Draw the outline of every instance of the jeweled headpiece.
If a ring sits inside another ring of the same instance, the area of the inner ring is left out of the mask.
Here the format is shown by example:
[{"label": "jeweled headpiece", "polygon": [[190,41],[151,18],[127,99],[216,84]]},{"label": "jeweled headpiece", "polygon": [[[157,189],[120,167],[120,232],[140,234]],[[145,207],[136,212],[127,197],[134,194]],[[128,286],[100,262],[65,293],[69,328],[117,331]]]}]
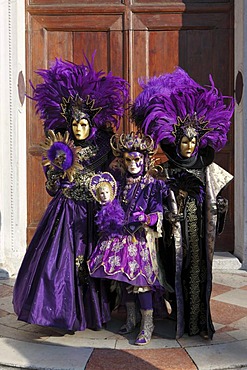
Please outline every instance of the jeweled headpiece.
[{"label": "jeweled headpiece", "polygon": [[183,121],[180,117],[177,117],[177,123],[173,125],[174,129],[172,133],[174,135],[176,144],[179,144],[183,136],[185,136],[191,140],[195,137],[197,138],[198,142],[200,141],[203,136],[207,133],[213,129],[209,129],[208,130],[207,125],[209,123],[204,121],[204,117],[201,117],[199,120],[196,113],[194,113],[193,116],[187,115]]},{"label": "jeweled headpiece", "polygon": [[157,150],[155,147],[153,139],[150,135],[146,135],[138,131],[139,132],[131,132],[127,134],[122,133],[121,135],[116,134],[111,137],[110,143],[112,148],[113,154],[117,157],[121,157],[119,162],[118,160],[116,165],[120,171],[124,173],[126,169],[123,163],[123,154],[126,152],[138,152],[144,155],[144,169],[145,173],[149,172],[155,165],[156,159],[153,157]]},{"label": "jeweled headpiece", "polygon": [[181,68],[177,68],[173,73],[163,75],[151,78],[146,82],[140,80],[140,84],[143,89],[134,102],[131,109],[132,117],[139,128],[146,134],[150,134],[156,143],[162,142],[165,145],[172,145],[176,146],[181,138],[182,133],[189,130],[191,135],[193,129],[197,140],[198,148],[203,148],[210,146],[216,151],[221,150],[225,145],[227,141],[227,134],[231,124],[230,120],[234,110],[234,102],[232,97],[222,96],[220,92],[215,88],[213,80],[209,75],[211,86],[202,86],[197,83]]},{"label": "jeweled headpiece", "polygon": [[128,101],[129,97],[129,84],[122,78],[115,76],[110,72],[106,74],[102,71],[96,72],[93,67],[94,55],[93,55],[91,64],[85,56],[86,64],[82,64],[78,65],[71,62],[56,58],[54,64],[48,69],[42,69],[35,72],[43,78],[43,82],[34,87],[33,84],[33,95],[32,99],[36,101],[36,111],[44,122],[44,127],[45,131],[52,130],[67,130],[71,131],[70,125],[73,118],[77,118],[82,114],[86,115],[92,125],[97,129],[111,126],[118,129],[120,123],[120,119],[123,115],[125,111],[125,105]]},{"label": "jeweled headpiece", "polygon": [[144,135],[144,134],[140,132],[134,133],[136,132],[132,132],[128,134],[124,134],[124,133],[120,135],[116,134],[111,137],[111,141],[110,141],[113,152],[115,156],[122,156],[124,152],[132,152],[137,151],[143,154],[148,154],[146,155],[151,156],[155,154],[154,142],[151,136],[149,135]]},{"label": "jeweled headpiece", "polygon": [[66,120],[69,125],[72,117],[74,119],[78,122],[83,118],[86,118],[91,124],[91,119],[93,119],[102,108],[101,107],[97,108],[94,108],[94,101],[90,101],[89,95],[86,100],[87,101],[85,101],[77,95],[73,98],[72,99],[71,95],[67,101],[64,97],[61,106],[61,110],[62,110],[61,114]]}]

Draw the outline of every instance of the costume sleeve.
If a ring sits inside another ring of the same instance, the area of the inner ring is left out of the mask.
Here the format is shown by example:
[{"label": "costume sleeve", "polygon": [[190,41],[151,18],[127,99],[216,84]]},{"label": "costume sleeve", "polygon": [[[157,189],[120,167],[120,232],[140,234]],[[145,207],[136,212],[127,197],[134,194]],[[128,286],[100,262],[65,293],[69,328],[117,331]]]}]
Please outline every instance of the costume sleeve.
[{"label": "costume sleeve", "polygon": [[47,193],[51,196],[55,196],[59,189],[60,189],[61,185],[62,172],[56,170],[51,167],[44,166],[43,169],[46,176],[47,180],[45,184]]},{"label": "costume sleeve", "polygon": [[165,184],[164,183],[162,180],[156,180],[153,184],[151,189],[147,211],[145,213],[149,214],[156,213],[163,213],[163,206],[164,188]]}]

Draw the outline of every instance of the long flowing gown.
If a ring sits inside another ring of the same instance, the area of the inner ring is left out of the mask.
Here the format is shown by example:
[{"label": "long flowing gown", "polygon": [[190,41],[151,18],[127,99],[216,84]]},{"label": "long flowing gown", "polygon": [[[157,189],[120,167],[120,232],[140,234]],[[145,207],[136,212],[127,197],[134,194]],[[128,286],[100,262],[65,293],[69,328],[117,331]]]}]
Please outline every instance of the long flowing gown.
[{"label": "long flowing gown", "polygon": [[[213,338],[214,329],[210,309],[210,299],[212,288],[212,262],[216,235],[217,215],[217,197],[232,178],[230,174],[215,163],[205,166],[199,156],[197,162],[191,167],[182,162],[178,164],[170,160],[163,165],[171,189],[166,206],[168,210],[181,215],[181,221],[172,227],[168,221],[164,220],[165,237],[163,239],[163,259],[169,284],[174,288],[175,295],[171,294],[172,307],[177,314],[177,337],[181,337],[185,333],[195,335],[207,331],[209,338]],[[180,190],[187,192],[184,198],[180,196]]]},{"label": "long flowing gown", "polygon": [[68,330],[100,329],[104,323],[110,320],[110,312],[107,288],[101,280],[90,278],[87,271],[86,262],[93,250],[97,235],[94,223],[95,205],[89,189],[90,178],[98,171],[105,171],[112,158],[109,142],[110,134],[99,130],[95,139],[83,145],[79,153],[80,162],[83,166],[83,170],[77,170],[73,183],[69,183],[67,179],[62,179],[54,192],[52,188],[57,175],[48,169],[46,186],[49,193],[54,196],[49,204],[29,246],[25,255],[14,286],[13,303],[18,319],[29,323],[60,328]]}]

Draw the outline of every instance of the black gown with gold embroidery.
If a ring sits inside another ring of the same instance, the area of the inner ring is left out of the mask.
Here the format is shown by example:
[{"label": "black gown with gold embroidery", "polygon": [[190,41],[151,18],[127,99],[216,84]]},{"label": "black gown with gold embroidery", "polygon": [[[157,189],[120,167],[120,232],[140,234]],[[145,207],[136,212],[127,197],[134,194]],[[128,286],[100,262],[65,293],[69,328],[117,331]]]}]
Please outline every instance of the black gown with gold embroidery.
[{"label": "black gown with gold embroidery", "polygon": [[199,156],[187,159],[171,158],[163,165],[163,172],[171,193],[168,198],[168,203],[164,204],[164,214],[171,212],[179,216],[179,221],[172,224],[164,216],[164,237],[160,242],[168,283],[174,288],[175,294],[170,296],[171,302],[177,322],[177,338],[181,337],[185,332],[189,335],[195,335],[203,332],[208,334],[209,339],[213,337],[214,329],[210,309],[210,299],[212,288],[212,261],[216,234],[217,216],[217,198],[220,192],[232,178],[230,174],[212,162],[212,155],[207,155],[207,164],[204,157]]}]

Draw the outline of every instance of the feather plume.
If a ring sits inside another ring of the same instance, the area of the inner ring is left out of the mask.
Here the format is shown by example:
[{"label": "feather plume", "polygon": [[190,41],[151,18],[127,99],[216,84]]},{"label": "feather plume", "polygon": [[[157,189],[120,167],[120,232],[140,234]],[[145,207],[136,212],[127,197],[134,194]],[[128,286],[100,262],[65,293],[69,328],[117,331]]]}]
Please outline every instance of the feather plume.
[{"label": "feather plume", "polygon": [[121,234],[121,233],[124,223],[125,214],[121,206],[117,200],[116,199],[111,202],[109,202],[102,206],[100,210],[97,212],[96,217],[96,223],[101,236],[115,236]]},{"label": "feather plume", "polygon": [[106,74],[102,71],[96,72],[93,67],[94,59],[94,54],[91,62],[85,57],[86,63],[78,65],[69,61],[56,58],[54,62],[49,69],[41,69],[35,72],[44,80],[35,87],[30,82],[33,89],[33,96],[31,97],[36,103],[36,112],[44,122],[44,127],[45,131],[50,129],[55,130],[64,130],[68,129],[68,122],[63,114],[62,105],[65,101],[74,100],[77,96],[84,102],[93,121],[93,125],[96,129],[109,126],[110,125],[118,129],[120,119],[124,114],[125,110],[125,106],[128,102],[129,96],[129,84],[122,78],[115,76],[110,72]]},{"label": "feather plume", "polygon": [[[210,146],[216,151],[221,150],[225,145],[227,141],[227,134],[230,128],[231,119],[234,109],[234,102],[232,97],[224,96],[216,89],[211,74],[209,77],[210,85],[206,86],[202,86],[197,83],[184,71],[179,67],[172,73],[162,75],[158,77],[154,77],[145,83],[141,80],[140,84],[143,89],[132,105],[131,109],[132,117],[135,121],[139,129],[143,130],[145,134],[151,135],[157,145],[161,141],[165,144],[175,144],[176,140],[174,133],[179,118],[182,121],[189,117],[197,116],[198,122],[199,141],[199,148]],[[200,124],[203,124],[204,131],[201,130]]]}]

